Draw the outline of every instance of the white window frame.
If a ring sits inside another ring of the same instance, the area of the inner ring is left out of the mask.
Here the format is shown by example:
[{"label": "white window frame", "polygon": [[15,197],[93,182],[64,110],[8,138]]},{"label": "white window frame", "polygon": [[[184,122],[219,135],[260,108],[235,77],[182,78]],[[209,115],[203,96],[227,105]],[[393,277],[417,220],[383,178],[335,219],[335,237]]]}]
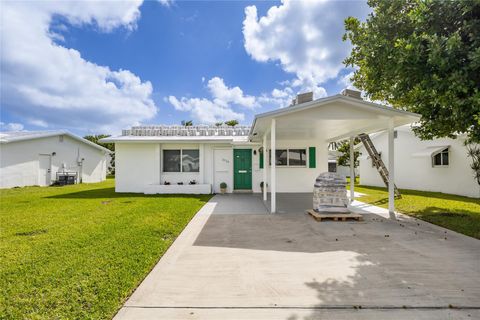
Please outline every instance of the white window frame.
[{"label": "white window frame", "polygon": [[[199,162],[200,160],[200,149],[198,148],[178,148],[176,149],[162,149],[161,159],[162,173],[169,174],[176,174],[180,173],[191,174],[199,173],[201,169],[199,163],[199,170],[197,171],[183,171],[183,150],[197,150],[199,153]],[[180,151],[180,171],[165,171],[164,160],[164,152],[166,151]]]},{"label": "white window frame", "polygon": [[[306,147],[292,147],[290,148],[277,148],[276,151],[283,150],[281,151],[286,150],[287,152],[287,163],[286,165],[282,165],[276,164],[276,167],[283,168],[308,168],[309,158],[308,148]],[[290,150],[304,150],[306,156],[305,161],[305,165],[290,165]],[[271,150],[269,150],[268,158],[269,160],[269,166],[271,166],[271,158],[270,154]],[[264,166],[265,168],[265,163]]]},{"label": "white window frame", "polygon": [[[444,168],[449,167],[451,161],[450,152],[450,148],[448,147],[432,154],[431,159],[432,167],[437,168]],[[439,154],[441,154],[441,164],[439,165],[435,164],[435,157]],[[443,154],[446,153],[447,153],[448,157],[448,164],[444,164],[444,158]]]}]

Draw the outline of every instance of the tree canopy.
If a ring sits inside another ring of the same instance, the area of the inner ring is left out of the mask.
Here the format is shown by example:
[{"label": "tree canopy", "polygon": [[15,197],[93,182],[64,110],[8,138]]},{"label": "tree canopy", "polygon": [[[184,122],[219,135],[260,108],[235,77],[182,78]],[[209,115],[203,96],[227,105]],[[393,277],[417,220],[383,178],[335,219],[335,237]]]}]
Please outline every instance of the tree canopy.
[{"label": "tree canopy", "polygon": [[235,126],[239,124],[240,123],[236,120],[231,120],[223,122],[228,126],[234,127]]},{"label": "tree canopy", "polygon": [[368,4],[374,10],[364,23],[351,16],[345,20],[346,33],[343,40],[349,40],[353,46],[351,54],[343,63],[356,68],[352,80],[355,87],[364,91],[369,99],[385,101],[394,107],[421,114],[420,126],[413,129],[421,139],[429,139],[441,137],[453,137],[457,134],[466,133],[471,142],[480,142],[480,0],[464,1],[399,0],[369,0]]}]

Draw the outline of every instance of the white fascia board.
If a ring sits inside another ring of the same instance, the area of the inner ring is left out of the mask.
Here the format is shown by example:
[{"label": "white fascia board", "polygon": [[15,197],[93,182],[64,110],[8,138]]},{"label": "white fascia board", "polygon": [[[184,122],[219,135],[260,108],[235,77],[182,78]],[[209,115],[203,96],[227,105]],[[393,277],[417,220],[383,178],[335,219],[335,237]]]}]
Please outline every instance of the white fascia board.
[{"label": "white fascia board", "polygon": [[204,143],[227,142],[232,142],[235,138],[230,136],[212,137],[199,136],[195,137],[183,137],[173,136],[169,137],[165,136],[121,136],[117,137],[112,137],[101,139],[100,142],[105,143],[193,143],[191,142],[200,143]]},{"label": "white fascia board", "polygon": [[320,99],[293,106],[291,106],[255,115],[254,121],[251,127],[249,136],[252,140],[255,130],[257,119],[282,116],[297,112],[306,110],[317,107],[339,100],[343,100],[362,108],[370,110],[374,110],[388,117],[401,116],[408,118],[412,122],[418,121],[422,117],[418,114],[374,103],[338,94],[333,96]]}]

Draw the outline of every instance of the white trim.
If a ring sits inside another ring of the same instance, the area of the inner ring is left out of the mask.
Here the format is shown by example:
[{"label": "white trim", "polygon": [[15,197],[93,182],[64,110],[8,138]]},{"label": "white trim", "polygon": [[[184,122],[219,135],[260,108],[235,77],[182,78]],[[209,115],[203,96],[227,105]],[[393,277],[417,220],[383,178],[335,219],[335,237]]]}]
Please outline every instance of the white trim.
[{"label": "white trim", "polygon": [[272,117],[271,124],[271,146],[270,151],[271,149],[270,156],[271,162],[270,166],[271,170],[271,178],[270,176],[271,181],[270,185],[271,195],[271,213],[275,213],[276,211],[276,165],[275,161],[276,141],[276,119]]},{"label": "white trim", "polygon": [[356,139],[352,136],[351,138],[350,136],[350,202],[352,203],[354,200],[354,191],[355,175],[354,164],[355,166],[354,151],[354,139]]},{"label": "white trim", "polygon": [[263,159],[263,166],[262,170],[263,180],[263,200],[267,202],[267,190],[268,186],[267,179],[267,166],[268,162],[267,143],[267,135],[266,133],[263,137],[263,150],[262,155]]},{"label": "white trim", "polygon": [[57,131],[36,131],[28,132],[30,131],[20,132],[0,132],[0,143],[9,143],[30,140],[51,137],[65,135],[73,139],[84,143],[90,146],[105,152],[107,153],[111,153],[111,151],[97,144],[83,138],[75,135],[65,130],[61,130]]},{"label": "white trim", "polygon": [[[450,158],[451,160],[450,153],[450,146],[448,146],[443,148],[442,148],[431,154],[431,158],[432,168],[448,168],[450,164]],[[441,160],[442,164],[438,165],[435,164],[435,157],[439,154],[441,154]],[[443,159],[443,154],[445,150],[447,150],[446,152],[448,155],[448,164],[443,164],[444,160]]]},{"label": "white trim", "polygon": [[392,219],[396,219],[395,214],[395,194],[394,189],[395,179],[394,174],[395,176],[394,161],[394,124],[393,119],[389,119],[388,142],[388,172],[389,176],[388,187],[388,199],[389,199],[388,203],[389,213]]}]

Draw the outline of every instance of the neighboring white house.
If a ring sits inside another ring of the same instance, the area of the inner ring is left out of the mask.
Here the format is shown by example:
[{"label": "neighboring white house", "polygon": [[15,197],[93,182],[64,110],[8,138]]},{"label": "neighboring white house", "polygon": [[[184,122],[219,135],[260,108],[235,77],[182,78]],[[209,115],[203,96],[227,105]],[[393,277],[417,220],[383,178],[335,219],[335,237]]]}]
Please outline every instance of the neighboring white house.
[{"label": "neighboring white house", "polygon": [[263,198],[267,201],[267,191],[270,195],[271,211],[276,212],[276,192],[312,192],[315,180],[319,173],[328,171],[328,146],[330,142],[353,137],[361,133],[370,133],[382,130],[393,132],[393,128],[417,121],[419,117],[415,114],[364,101],[346,91],[343,95],[337,95],[313,101],[309,101],[273,111],[257,115],[252,126],[221,127],[201,126],[184,127],[180,126],[142,126],[123,131],[121,136],[106,138],[101,142],[114,142],[116,146],[116,192],[158,193],[203,193],[220,192],[220,184],[224,181],[227,185],[227,192],[261,192],[260,183],[264,180],[269,187],[264,189]]},{"label": "neighboring white house", "polygon": [[[464,145],[465,137],[460,135],[455,139],[446,138],[422,141],[414,135],[409,125],[396,128],[394,141],[395,147],[395,181],[398,188],[440,192],[479,198],[480,194],[480,187],[473,176],[473,172],[470,167],[470,160],[467,156],[467,151]],[[361,152],[359,172],[361,185],[385,186],[363,145],[359,144],[357,149]],[[382,132],[370,135],[371,139],[384,162],[388,163],[387,140],[387,135]]]},{"label": "neighboring white house", "polygon": [[64,175],[69,174],[76,177],[77,182],[97,182],[105,180],[108,163],[107,155],[111,154],[109,150],[87,140],[62,130],[63,131],[34,131],[0,132],[0,188],[7,188],[36,185],[43,186],[51,185],[56,180],[58,175]]}]

